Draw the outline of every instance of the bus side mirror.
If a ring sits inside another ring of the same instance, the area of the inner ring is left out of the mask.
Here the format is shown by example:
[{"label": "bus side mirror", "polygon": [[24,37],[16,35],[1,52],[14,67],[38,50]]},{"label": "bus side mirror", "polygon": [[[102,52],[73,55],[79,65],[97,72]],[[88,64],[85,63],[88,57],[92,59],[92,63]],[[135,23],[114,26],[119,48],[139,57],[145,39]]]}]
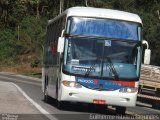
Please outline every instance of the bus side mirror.
[{"label": "bus side mirror", "polygon": [[57,52],[58,52],[62,53],[64,48],[64,37],[59,37],[58,41],[58,45]]},{"label": "bus side mirror", "polygon": [[150,63],[151,54],[151,50],[149,49],[145,49],[144,58],[144,64],[145,64],[149,65]]},{"label": "bus side mirror", "polygon": [[144,64],[145,64],[149,65],[150,63],[151,54],[151,50],[149,48],[148,42],[145,40],[143,40],[142,43],[143,44],[147,46],[147,49],[145,49],[144,58]]}]

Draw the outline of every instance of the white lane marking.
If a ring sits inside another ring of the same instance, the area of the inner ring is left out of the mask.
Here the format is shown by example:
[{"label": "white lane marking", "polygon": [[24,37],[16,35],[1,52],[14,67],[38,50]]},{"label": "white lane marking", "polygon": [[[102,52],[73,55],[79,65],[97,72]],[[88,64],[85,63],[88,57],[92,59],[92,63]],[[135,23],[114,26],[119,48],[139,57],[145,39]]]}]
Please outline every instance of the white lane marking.
[{"label": "white lane marking", "polygon": [[58,119],[54,117],[48,112],[37,103],[28,96],[20,87],[13,83],[12,83],[22,94],[25,98],[26,96],[26,99],[30,101],[37,109],[49,119],[52,120],[58,120]]}]

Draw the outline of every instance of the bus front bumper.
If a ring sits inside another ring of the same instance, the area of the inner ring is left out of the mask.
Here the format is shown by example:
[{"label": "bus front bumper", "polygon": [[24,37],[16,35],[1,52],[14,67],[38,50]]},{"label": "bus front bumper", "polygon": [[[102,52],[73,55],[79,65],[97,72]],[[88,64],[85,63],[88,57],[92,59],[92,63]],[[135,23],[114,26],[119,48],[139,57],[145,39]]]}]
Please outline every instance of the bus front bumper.
[{"label": "bus front bumper", "polygon": [[110,91],[99,91],[86,88],[75,88],[67,87],[63,85],[61,85],[61,89],[59,95],[59,101],[65,101],[76,102],[93,103],[97,100],[98,101],[105,101],[104,105],[105,104],[108,105],[121,106],[130,107],[134,107],[136,105],[137,93],[122,93],[118,91],[120,90]]}]

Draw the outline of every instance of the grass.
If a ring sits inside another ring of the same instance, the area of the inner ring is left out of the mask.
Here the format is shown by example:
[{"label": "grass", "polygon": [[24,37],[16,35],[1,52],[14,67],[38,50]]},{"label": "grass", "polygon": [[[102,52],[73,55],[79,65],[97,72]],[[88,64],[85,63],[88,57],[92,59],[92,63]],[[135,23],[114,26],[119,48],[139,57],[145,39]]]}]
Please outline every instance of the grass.
[{"label": "grass", "polygon": [[41,78],[42,77],[42,73],[40,72],[25,72],[23,73],[19,73],[26,76],[28,76],[37,78]]},{"label": "grass", "polygon": [[29,65],[31,64],[21,64],[23,65],[9,66],[0,66],[0,72],[10,72],[24,75],[38,78],[41,78],[41,67],[35,67],[33,68]]}]

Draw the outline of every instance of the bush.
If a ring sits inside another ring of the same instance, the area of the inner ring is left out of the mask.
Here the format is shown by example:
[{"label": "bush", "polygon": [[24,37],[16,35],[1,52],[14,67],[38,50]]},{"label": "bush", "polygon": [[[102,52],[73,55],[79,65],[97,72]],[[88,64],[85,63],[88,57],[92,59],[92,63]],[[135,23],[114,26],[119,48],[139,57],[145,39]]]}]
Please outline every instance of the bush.
[{"label": "bush", "polygon": [[35,59],[31,62],[31,66],[32,68],[40,66],[41,61],[39,59]]},{"label": "bush", "polygon": [[[16,42],[15,32],[11,31],[13,30],[5,29],[7,30],[0,30],[0,37],[1,35],[0,40],[0,64],[5,64],[3,63],[8,64],[14,64],[14,60],[16,59],[16,50],[15,43],[16,45],[15,41]],[[13,61],[10,61],[11,60]]]}]

